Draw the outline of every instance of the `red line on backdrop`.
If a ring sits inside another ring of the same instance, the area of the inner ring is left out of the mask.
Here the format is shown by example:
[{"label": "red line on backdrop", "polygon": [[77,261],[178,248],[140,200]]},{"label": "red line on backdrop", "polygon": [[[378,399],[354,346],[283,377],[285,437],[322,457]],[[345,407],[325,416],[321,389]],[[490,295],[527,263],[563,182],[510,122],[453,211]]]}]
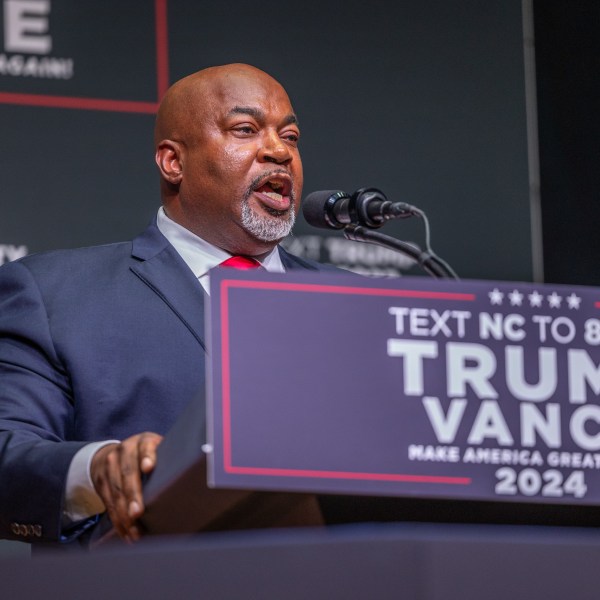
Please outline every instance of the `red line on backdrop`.
[{"label": "red line on backdrop", "polygon": [[156,41],[157,75],[157,100],[160,101],[169,86],[169,68],[168,45],[167,8],[167,0],[155,0]]},{"label": "red line on backdrop", "polygon": [[221,313],[221,370],[222,392],[223,469],[226,473],[265,476],[310,477],[319,478],[406,482],[469,485],[473,482],[470,477],[462,477],[418,475],[387,473],[367,473],[298,469],[280,469],[274,468],[233,466],[232,460],[230,367],[229,291],[233,287],[256,287],[294,291],[329,293],[345,293],[378,295],[377,292],[402,292],[402,296],[424,297],[436,299],[475,300],[475,294],[458,294],[434,292],[423,292],[416,290],[382,290],[375,288],[367,288],[311,284],[303,284],[230,280],[222,280],[220,305]]},{"label": "red line on backdrop", "polygon": [[75,97],[6,92],[0,92],[0,104],[10,104],[59,108],[93,110],[133,113],[155,114],[158,109],[160,99],[168,87],[169,81],[168,54],[167,0],[155,0],[154,4],[155,10],[156,60],[157,94],[157,100],[153,102],[121,100],[112,99]]},{"label": "red line on backdrop", "polygon": [[596,308],[600,308],[600,301],[596,302],[595,303],[594,305]]},{"label": "red line on backdrop", "polygon": [[158,106],[157,102],[146,102],[119,100],[57,96],[52,96],[4,92],[0,92],[0,103],[59,108],[95,110],[119,112],[149,113],[151,114],[156,113]]}]

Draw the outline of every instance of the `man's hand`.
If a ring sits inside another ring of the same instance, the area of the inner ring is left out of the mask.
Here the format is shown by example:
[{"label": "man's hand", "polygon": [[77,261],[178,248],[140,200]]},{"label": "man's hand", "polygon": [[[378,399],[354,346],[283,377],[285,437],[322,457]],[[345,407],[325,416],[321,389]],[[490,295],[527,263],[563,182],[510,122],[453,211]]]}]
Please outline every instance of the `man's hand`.
[{"label": "man's hand", "polygon": [[139,539],[141,533],[136,525],[137,520],[144,512],[141,479],[141,473],[147,474],[152,471],[156,463],[156,448],[164,438],[156,433],[146,432],[131,437],[118,444],[112,444],[102,447],[93,457],[90,469],[91,478],[97,493],[102,498],[112,523],[120,537],[129,542]]}]

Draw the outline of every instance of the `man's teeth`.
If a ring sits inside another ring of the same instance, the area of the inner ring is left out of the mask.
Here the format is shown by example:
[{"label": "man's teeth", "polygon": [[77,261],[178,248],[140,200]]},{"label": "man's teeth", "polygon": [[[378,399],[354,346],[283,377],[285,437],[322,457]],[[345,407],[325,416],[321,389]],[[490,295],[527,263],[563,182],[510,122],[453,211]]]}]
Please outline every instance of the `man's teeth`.
[{"label": "man's teeth", "polygon": [[272,199],[277,201],[281,201],[283,197],[282,195],[278,193],[273,191],[274,192],[264,192],[264,194],[268,196]]}]

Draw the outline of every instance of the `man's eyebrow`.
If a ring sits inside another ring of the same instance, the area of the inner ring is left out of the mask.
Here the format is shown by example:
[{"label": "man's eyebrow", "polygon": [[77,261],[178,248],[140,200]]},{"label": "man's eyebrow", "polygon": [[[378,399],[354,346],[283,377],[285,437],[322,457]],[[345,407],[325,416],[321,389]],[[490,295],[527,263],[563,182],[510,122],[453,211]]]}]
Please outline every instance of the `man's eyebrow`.
[{"label": "man's eyebrow", "polygon": [[298,126],[299,126],[299,121],[295,114],[289,114],[284,120],[284,124],[287,125],[294,124]]},{"label": "man's eyebrow", "polygon": [[257,120],[264,120],[264,114],[262,110],[256,108],[250,107],[236,106],[229,111],[228,116],[231,116],[235,114],[245,114],[253,117]]},{"label": "man's eyebrow", "polygon": [[[257,108],[252,107],[234,106],[229,112],[227,116],[231,116],[237,114],[243,114],[251,116],[258,121],[264,121],[265,117],[265,113],[261,110]],[[285,117],[283,121],[283,125],[295,124],[299,126],[299,121],[295,114],[292,113]]]}]

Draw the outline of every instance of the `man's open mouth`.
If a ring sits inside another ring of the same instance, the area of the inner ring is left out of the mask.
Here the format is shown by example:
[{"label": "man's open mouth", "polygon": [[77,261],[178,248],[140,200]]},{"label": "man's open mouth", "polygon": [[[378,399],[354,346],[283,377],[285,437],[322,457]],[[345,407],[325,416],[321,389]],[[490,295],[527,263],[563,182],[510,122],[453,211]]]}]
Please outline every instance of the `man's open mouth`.
[{"label": "man's open mouth", "polygon": [[265,180],[261,181],[254,191],[262,203],[268,208],[278,211],[283,211],[288,210],[291,205],[291,200],[290,196],[292,189],[291,179],[287,175],[277,174],[269,177]]}]

